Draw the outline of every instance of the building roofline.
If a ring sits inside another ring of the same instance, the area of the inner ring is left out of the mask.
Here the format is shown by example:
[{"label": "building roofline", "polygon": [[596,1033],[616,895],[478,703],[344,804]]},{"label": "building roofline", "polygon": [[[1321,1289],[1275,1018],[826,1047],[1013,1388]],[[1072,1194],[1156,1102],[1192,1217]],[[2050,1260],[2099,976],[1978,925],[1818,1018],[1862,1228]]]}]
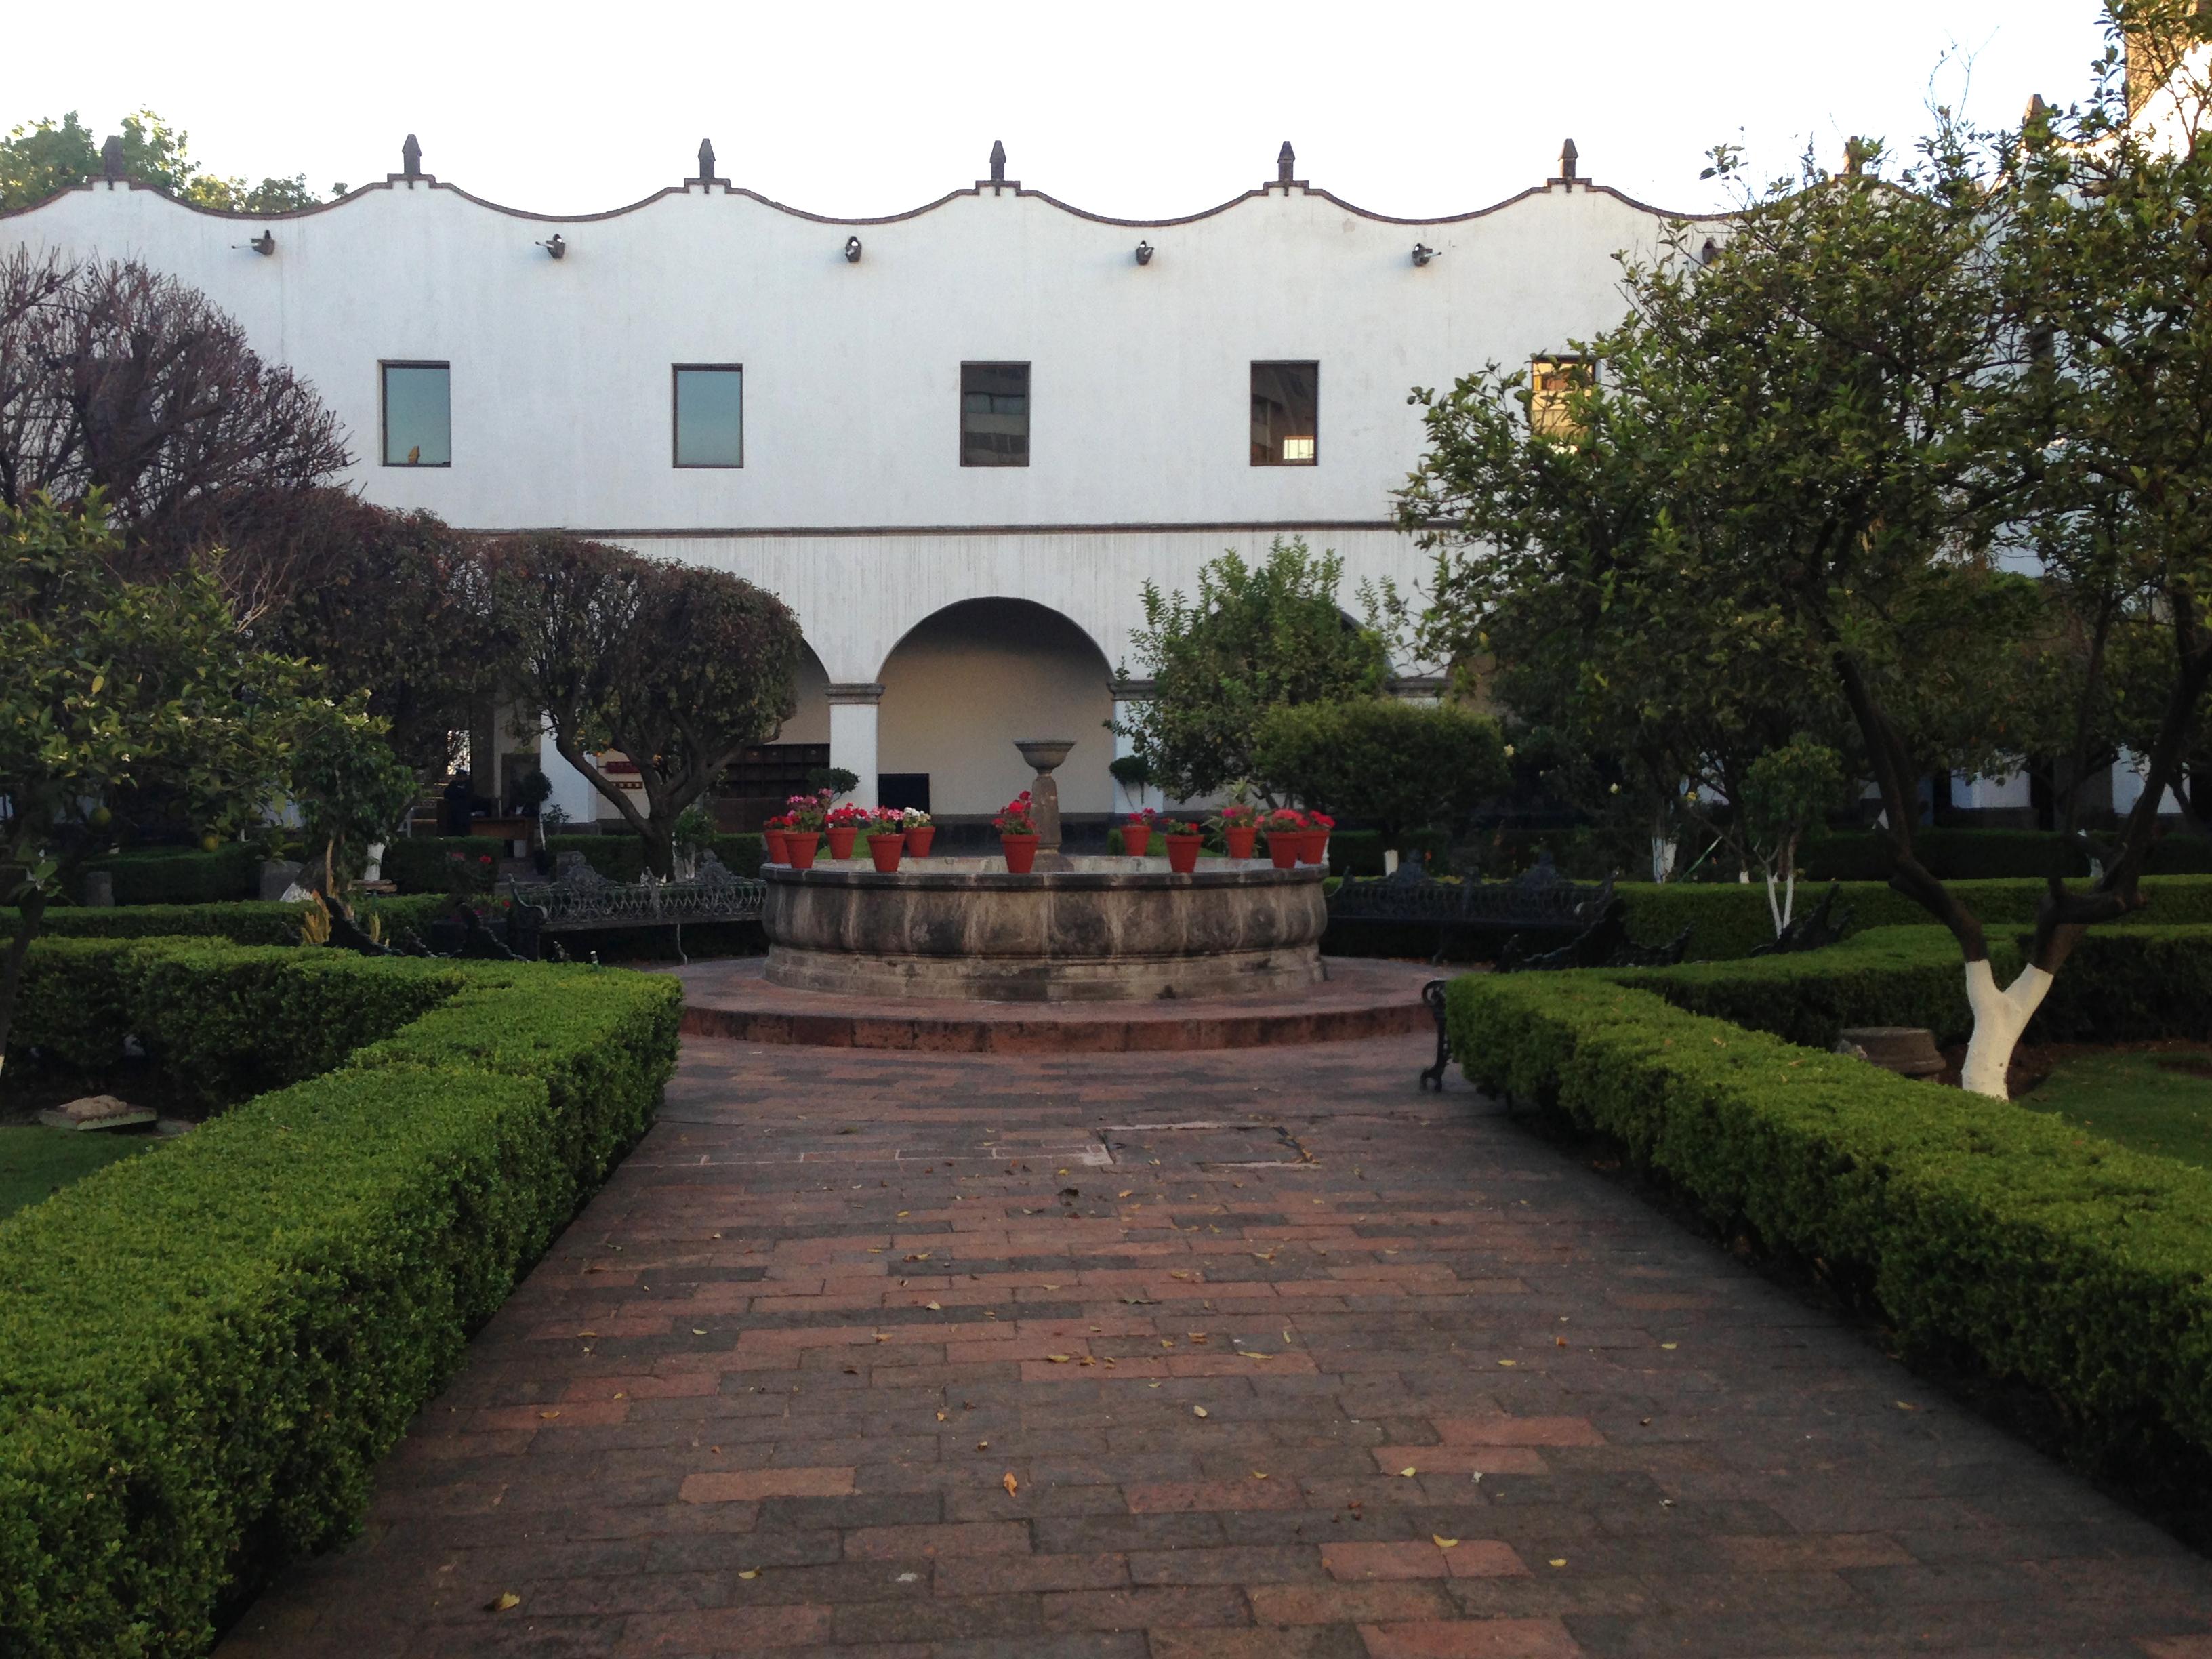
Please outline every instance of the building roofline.
[{"label": "building roofline", "polygon": [[[827,225],[863,227],[896,223],[920,217],[959,199],[998,193],[1031,198],[1077,218],[1101,224],[1141,229],[1176,227],[1213,218],[1252,200],[1295,192],[1320,198],[1344,211],[1377,223],[1408,226],[1449,225],[1478,220],[1563,185],[1568,192],[1607,196],[1637,211],[1671,222],[1706,222],[1728,217],[1723,211],[1700,213],[1665,209],[1586,179],[1552,179],[1471,211],[1428,216],[1394,216],[1364,209],[1327,190],[1297,182],[1271,182],[1190,214],[1159,218],[1135,218],[1091,212],[1041,190],[1025,189],[1017,182],[981,181],[971,187],[954,190],[915,208],[883,216],[852,216],[814,213],[743,187],[722,186],[721,195],[745,199],[787,216]],[[360,186],[331,201],[279,212],[255,213],[214,208],[184,200],[162,187],[135,179],[85,180],[31,204],[0,211],[0,221],[33,214],[74,193],[92,191],[96,185],[120,183],[131,191],[149,191],[189,212],[216,219],[259,223],[300,220],[339,210],[373,193],[420,184],[500,215],[532,222],[554,224],[598,222],[635,213],[667,198],[691,195],[689,185],[665,186],[631,203],[603,211],[556,215],[508,206],[424,173],[411,178],[397,174]]]}]

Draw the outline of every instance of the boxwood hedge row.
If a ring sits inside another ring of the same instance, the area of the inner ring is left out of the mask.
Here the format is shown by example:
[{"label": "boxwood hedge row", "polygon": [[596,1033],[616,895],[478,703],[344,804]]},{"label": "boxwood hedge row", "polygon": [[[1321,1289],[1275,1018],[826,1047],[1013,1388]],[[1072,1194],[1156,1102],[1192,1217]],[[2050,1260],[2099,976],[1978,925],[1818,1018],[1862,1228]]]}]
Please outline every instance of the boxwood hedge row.
[{"label": "boxwood hedge row", "polygon": [[[133,961],[111,981],[185,1000],[198,981],[234,1031],[255,998],[299,991],[344,1036],[374,1037],[331,1071],[243,1104],[158,1154],[112,1166],[0,1224],[0,1651],[28,1656],[175,1654],[204,1650],[217,1619],[289,1560],[342,1541],[356,1524],[376,1463],[459,1360],[464,1344],[647,1123],[675,1054],[681,988],[666,978],[533,964],[446,964],[330,957],[271,978],[266,952],[181,940],[105,947]],[[74,941],[42,950],[33,984],[59,964],[92,981]]]},{"label": "boxwood hedge row", "polygon": [[[155,904],[106,908],[57,907],[46,910],[40,927],[42,936],[109,939],[197,936],[222,939],[242,945],[297,945],[307,904],[248,901],[202,904]],[[380,917],[387,937],[410,927],[421,933],[448,902],[441,896],[383,896],[356,901],[355,908],[365,925],[370,916]],[[19,913],[0,907],[0,939],[13,935]]]},{"label": "boxwood hedge row", "polygon": [[[2069,1449],[2139,1470],[2212,1455],[2212,1174],[2126,1151],[2059,1119],[1947,1092],[1674,1004],[1676,997],[1787,1024],[1813,1018],[1808,985],[1821,975],[1746,963],[1732,982],[1713,972],[1637,980],[1593,974],[1462,976],[1449,988],[1448,1016],[1453,1048],[1470,1080],[1618,1144],[1636,1166],[1662,1176],[1724,1232],[1748,1231],[1769,1248],[1863,1285],[1911,1352],[1970,1366],[2048,1401]],[[1830,985],[1828,1009],[1889,1017],[1935,1006],[1913,940],[1885,940]],[[2138,964],[2102,974],[2080,955],[2057,979],[2080,990],[2071,1018],[2094,1018],[2099,996],[2131,996],[2154,970]],[[2198,985],[2212,949],[2201,929],[2191,938],[2101,940],[2081,954],[2185,958]]]}]

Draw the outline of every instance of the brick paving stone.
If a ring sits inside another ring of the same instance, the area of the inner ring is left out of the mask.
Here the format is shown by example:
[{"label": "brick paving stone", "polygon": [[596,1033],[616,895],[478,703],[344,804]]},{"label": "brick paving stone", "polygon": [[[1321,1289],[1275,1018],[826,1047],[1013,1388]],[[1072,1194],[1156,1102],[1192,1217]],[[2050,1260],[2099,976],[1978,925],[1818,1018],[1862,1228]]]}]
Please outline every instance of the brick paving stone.
[{"label": "brick paving stone", "polygon": [[383,1465],[361,1538],[273,1584],[227,1637],[225,1657],[803,1654],[887,1659],[1553,1659],[1559,1656],[2058,1655],[2212,1659],[2212,1567],[2179,1544],[1892,1364],[1856,1334],[1682,1231],[1455,1080],[1440,1097],[1414,1089],[1425,1045],[1414,1036],[1220,1052],[1041,1055],[842,1050],[690,1039],[658,1124],[471,1346],[465,1366]]}]

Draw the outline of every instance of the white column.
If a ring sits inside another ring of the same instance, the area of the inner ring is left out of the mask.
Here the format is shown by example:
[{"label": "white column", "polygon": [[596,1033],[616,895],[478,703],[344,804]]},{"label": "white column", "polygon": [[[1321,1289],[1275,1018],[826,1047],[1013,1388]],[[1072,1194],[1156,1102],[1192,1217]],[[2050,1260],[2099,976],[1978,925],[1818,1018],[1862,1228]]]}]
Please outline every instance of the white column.
[{"label": "white column", "polygon": [[854,804],[872,808],[878,804],[878,742],[879,705],[884,689],[881,684],[831,684],[827,688],[830,722],[830,765],[853,772],[860,780],[849,799]]}]

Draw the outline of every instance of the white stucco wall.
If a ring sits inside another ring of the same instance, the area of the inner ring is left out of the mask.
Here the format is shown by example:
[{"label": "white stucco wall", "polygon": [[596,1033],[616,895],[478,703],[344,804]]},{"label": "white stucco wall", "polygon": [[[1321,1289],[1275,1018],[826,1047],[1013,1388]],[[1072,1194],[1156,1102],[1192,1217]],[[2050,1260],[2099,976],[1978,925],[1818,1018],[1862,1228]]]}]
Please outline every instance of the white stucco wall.
[{"label": "white stucco wall", "polygon": [[[1386,221],[1302,185],[1269,185],[1185,222],[1105,222],[1017,187],[981,186],[886,222],[820,219],[714,185],[668,191],[609,214],[556,221],[505,209],[425,179],[368,186],[337,204],[265,222],[204,213],[145,189],[99,182],[0,220],[0,244],[139,259],[201,289],[240,320],[256,349],[304,374],[347,426],[356,459],[349,475],[370,500],[482,530],[561,526],[744,575],[785,598],[817,653],[785,741],[824,741],[833,720],[821,687],[881,681],[895,644],[944,607],[973,598],[1024,599],[1060,612],[1113,665],[1125,654],[1144,581],[1188,589],[1199,564],[1230,546],[1256,556],[1281,532],[1344,556],[1346,605],[1361,580],[1420,580],[1427,562],[1390,524],[1391,495],[1421,450],[1413,385],[1441,386],[1492,359],[1515,365],[1606,329],[1622,313],[1614,252],[1655,247],[1665,217],[1606,190],[1555,183],[1492,208],[1433,222]],[[432,470],[378,465],[380,360],[451,362],[453,465]],[[1030,466],[963,469],[957,463],[960,363],[1006,358],[1032,363]],[[672,466],[672,365],[744,366],[744,466],[727,471]],[[1249,363],[1272,358],[1320,362],[1318,465],[1249,465]],[[882,713],[883,769],[933,769],[904,758],[902,715]],[[1069,781],[1068,810],[1108,810],[1103,771]],[[567,250],[557,262],[536,245],[558,230]],[[270,258],[246,246],[264,228],[276,239]],[[860,263],[842,258],[848,234],[862,238]],[[1442,256],[1415,268],[1416,240]]]}]

